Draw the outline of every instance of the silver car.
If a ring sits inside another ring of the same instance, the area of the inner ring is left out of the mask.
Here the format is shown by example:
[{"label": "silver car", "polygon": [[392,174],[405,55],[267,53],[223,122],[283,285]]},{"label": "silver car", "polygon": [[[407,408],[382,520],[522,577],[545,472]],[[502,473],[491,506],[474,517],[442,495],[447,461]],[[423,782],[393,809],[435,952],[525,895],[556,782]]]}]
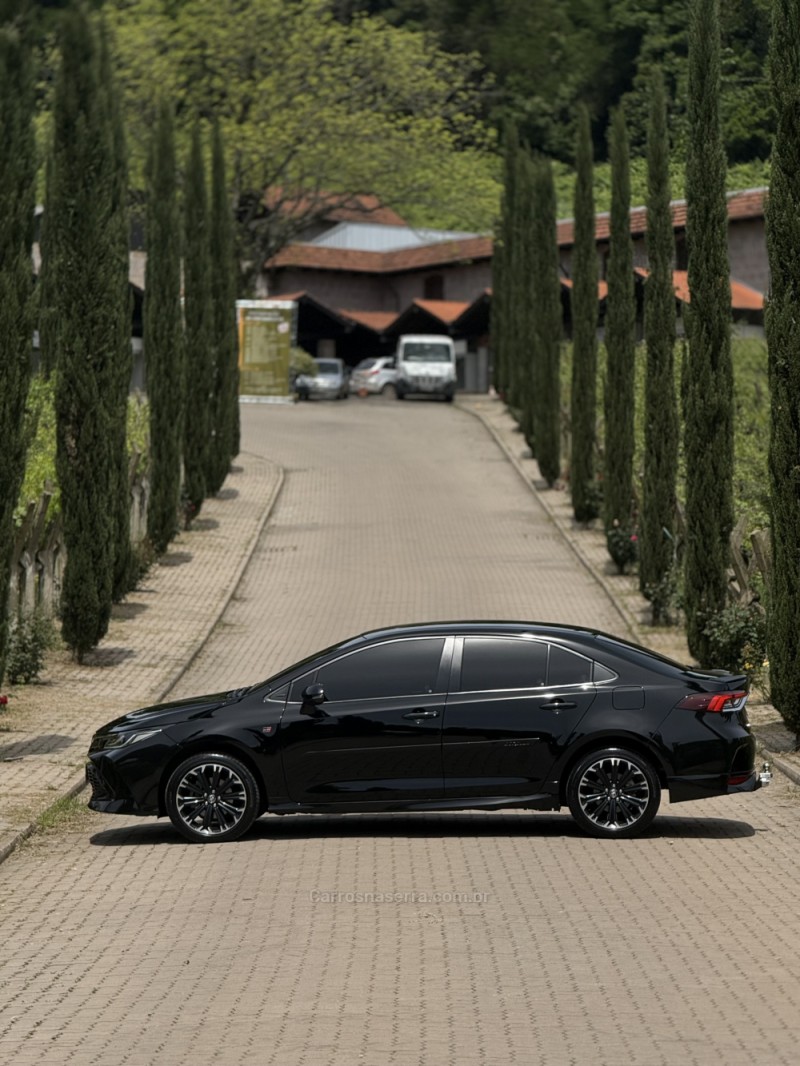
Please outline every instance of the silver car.
[{"label": "silver car", "polygon": [[350,392],[371,394],[394,395],[396,376],[395,361],[394,356],[380,356],[363,359],[353,370],[350,380]]},{"label": "silver car", "polygon": [[300,400],[307,400],[311,398],[324,399],[346,399],[349,395],[348,375],[342,359],[331,357],[314,359],[317,366],[317,372],[315,376],[300,374],[294,382],[294,389]]}]

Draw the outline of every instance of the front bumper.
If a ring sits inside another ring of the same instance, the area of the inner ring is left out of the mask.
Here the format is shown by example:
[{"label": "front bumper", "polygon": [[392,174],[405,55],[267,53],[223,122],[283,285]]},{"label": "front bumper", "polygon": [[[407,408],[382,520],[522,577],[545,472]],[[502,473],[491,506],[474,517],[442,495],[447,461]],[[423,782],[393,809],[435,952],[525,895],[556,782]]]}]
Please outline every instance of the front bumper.
[{"label": "front bumper", "polygon": [[180,754],[177,744],[162,732],[157,737],[139,744],[92,753],[88,757],[85,768],[86,781],[93,791],[88,802],[89,808],[100,812],[139,815],[157,815],[161,813],[161,782],[166,770]]}]

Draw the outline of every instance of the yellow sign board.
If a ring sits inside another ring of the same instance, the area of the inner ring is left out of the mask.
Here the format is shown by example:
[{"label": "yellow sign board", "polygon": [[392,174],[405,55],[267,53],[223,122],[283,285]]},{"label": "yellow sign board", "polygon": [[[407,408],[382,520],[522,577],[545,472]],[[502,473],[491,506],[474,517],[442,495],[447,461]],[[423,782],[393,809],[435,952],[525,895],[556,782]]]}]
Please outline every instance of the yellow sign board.
[{"label": "yellow sign board", "polygon": [[239,346],[240,394],[283,400],[290,400],[289,373],[290,351],[296,335],[297,304],[292,300],[247,300],[237,301]]}]

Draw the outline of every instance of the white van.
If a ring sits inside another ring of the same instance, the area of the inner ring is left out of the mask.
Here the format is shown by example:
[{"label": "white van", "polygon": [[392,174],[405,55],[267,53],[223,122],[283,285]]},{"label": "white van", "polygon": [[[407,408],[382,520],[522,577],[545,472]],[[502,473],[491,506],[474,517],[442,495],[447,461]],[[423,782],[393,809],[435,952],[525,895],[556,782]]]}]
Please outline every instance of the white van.
[{"label": "white van", "polygon": [[407,395],[417,393],[439,395],[449,402],[453,400],[456,388],[456,364],[454,342],[450,337],[439,335],[401,335],[398,341],[395,364],[396,368],[396,379],[395,386],[397,398],[403,400]]}]

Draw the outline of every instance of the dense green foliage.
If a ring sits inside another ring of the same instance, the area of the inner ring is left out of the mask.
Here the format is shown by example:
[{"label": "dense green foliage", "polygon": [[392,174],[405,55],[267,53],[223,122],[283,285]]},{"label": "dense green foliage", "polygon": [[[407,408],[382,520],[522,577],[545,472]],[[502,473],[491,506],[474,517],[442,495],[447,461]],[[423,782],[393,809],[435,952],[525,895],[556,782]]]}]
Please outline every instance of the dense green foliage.
[{"label": "dense green foliage", "polygon": [[115,211],[118,205],[114,165],[114,145],[107,94],[102,89],[98,40],[85,6],[76,3],[61,19],[61,59],[55,96],[47,253],[60,284],[49,294],[57,310],[56,384],[57,470],[61,491],[66,559],[61,596],[62,636],[79,660],[105,635],[111,612],[114,554],[114,511],[116,500],[117,469],[112,452],[113,420],[111,406],[118,378],[119,332],[119,249]]},{"label": "dense green foliage", "polygon": [[211,259],[210,286],[212,345],[212,430],[206,474],[207,487],[214,494],[221,488],[230,468],[231,460],[239,453],[239,384],[237,327],[235,303],[238,272],[234,254],[233,221],[226,183],[224,150],[219,125],[214,124],[212,143],[212,172],[210,238]]},{"label": "dense green foliage", "polygon": [[148,536],[156,553],[164,552],[177,529],[181,478],[182,434],[184,412],[184,342],[180,298],[181,288],[180,229],[177,196],[177,178],[172,111],[169,104],[163,99],[151,140],[146,226],[148,254],[146,269],[143,327],[148,397],[150,402],[150,468],[151,494],[148,507]]},{"label": "dense green foliage", "polygon": [[534,434],[536,442],[536,454],[540,471],[550,487],[560,478],[561,453],[560,442],[560,355],[563,331],[558,249],[556,237],[555,197],[550,160],[540,158],[535,161],[533,180],[534,197],[532,282],[534,287],[532,302],[535,352],[534,357],[538,368]]},{"label": "dense green foliage", "polygon": [[[446,48],[458,52],[477,50],[497,87],[486,105],[491,120],[514,116],[523,137],[534,146],[563,159],[572,160],[572,129],[578,101],[590,102],[597,154],[603,153],[612,107],[624,99],[636,151],[645,148],[648,121],[650,77],[655,65],[664,69],[672,102],[670,120],[681,154],[687,130],[688,32],[690,0],[506,0],[501,4],[478,0],[331,0],[331,7],[344,22],[356,12],[380,13],[394,24],[435,33]],[[771,0],[725,0],[720,11],[723,57],[721,107],[725,146],[731,160],[744,161],[768,156],[772,121],[766,71]]]},{"label": "dense green foliage", "polygon": [[668,611],[675,564],[675,501],[679,440],[679,424],[675,384],[674,357],[676,326],[672,271],[674,256],[674,234],[670,209],[669,147],[663,77],[656,68],[652,81],[650,127],[648,139],[648,161],[649,181],[647,247],[649,274],[645,287],[646,383],[644,405],[644,448],[639,541],[639,577],[641,590],[651,603],[653,624],[661,623]]},{"label": "dense green foliage", "polygon": [[198,514],[206,494],[206,474],[210,453],[212,378],[212,342],[213,310],[210,303],[211,287],[211,255],[208,205],[203,155],[199,123],[194,123],[191,145],[184,176],[184,311],[185,333],[184,394],[186,406],[183,441],[184,492],[186,516],[190,518]]},{"label": "dense green foliage", "polygon": [[608,288],[605,333],[607,386],[605,394],[604,520],[611,557],[622,571],[632,559],[632,533],[633,486],[632,477],[634,442],[635,312],[632,241],[630,234],[630,195],[628,138],[624,112],[618,108],[612,120],[610,151],[614,181],[610,225],[610,250],[607,280]]},{"label": "dense green foliage", "polygon": [[14,510],[23,476],[27,442],[24,415],[29,385],[33,318],[33,291],[30,252],[33,235],[35,148],[33,125],[34,106],[33,83],[29,28],[23,16],[12,21],[0,23],[0,683],[4,677],[9,633],[6,605],[8,598],[14,529]]},{"label": "dense green foliage", "polygon": [[800,120],[800,11],[795,0],[775,0],[771,71],[773,94],[778,115],[778,129],[772,159],[772,180],[767,211],[767,233],[772,282],[766,317],[771,397],[771,421],[769,464],[772,510],[771,531],[773,560],[770,593],[769,635],[771,698],[789,726],[800,736],[800,704],[798,700],[800,673],[800,482],[798,467],[800,451],[800,324],[797,317],[800,304]]},{"label": "dense green foliage", "polygon": [[597,363],[598,278],[592,174],[592,152],[588,111],[582,106],[579,117],[578,130],[574,244],[572,258],[572,319],[573,341],[571,404],[571,444],[570,483],[574,516],[579,523],[589,522],[599,514],[595,466]]},{"label": "dense green foliage", "polygon": [[692,299],[687,319],[689,356],[685,371],[684,399],[687,527],[685,594],[688,645],[702,665],[711,665],[705,627],[709,620],[726,606],[729,539],[733,523],[732,479],[733,473],[733,382],[730,347],[730,275],[727,244],[728,225],[725,192],[725,164],[719,117],[720,54],[718,0],[697,0],[692,11],[689,84],[689,152],[687,166],[687,241],[689,252],[688,275]]}]

